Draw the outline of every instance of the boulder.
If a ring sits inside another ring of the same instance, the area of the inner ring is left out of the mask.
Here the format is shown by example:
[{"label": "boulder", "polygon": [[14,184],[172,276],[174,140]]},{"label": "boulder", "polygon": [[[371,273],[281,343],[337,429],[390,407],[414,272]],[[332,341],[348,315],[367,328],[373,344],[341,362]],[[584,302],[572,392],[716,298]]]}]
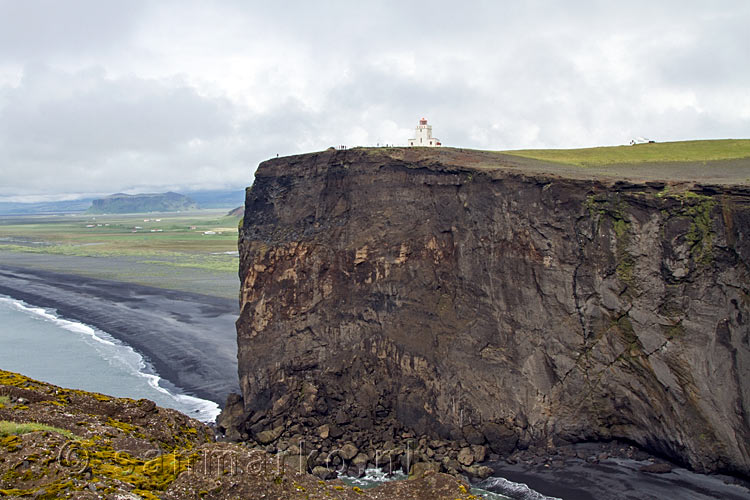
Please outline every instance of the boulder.
[{"label": "boulder", "polygon": [[486,460],[487,451],[486,447],[481,445],[472,445],[471,448],[474,459],[474,462],[482,462]]},{"label": "boulder", "polygon": [[483,434],[491,450],[501,456],[504,456],[509,454],[515,449],[518,442],[518,436],[510,429],[504,425],[490,422],[484,425],[483,430]]},{"label": "boulder", "polygon": [[672,466],[667,463],[655,463],[643,466],[639,469],[641,473],[642,472],[647,473],[661,474],[668,473],[672,471]]},{"label": "boulder", "polygon": [[432,473],[439,472],[440,468],[439,464],[431,462],[418,462],[413,464],[409,473],[409,479],[416,479],[428,474]]},{"label": "boulder", "polygon": [[272,429],[261,431],[255,435],[256,441],[263,445],[267,445],[272,443],[280,437],[284,430],[284,426],[279,426]]},{"label": "boulder", "polygon": [[462,468],[465,473],[472,477],[480,479],[485,479],[492,475],[493,469],[487,466],[479,465],[474,465],[469,467],[464,467]]},{"label": "boulder", "polygon": [[463,435],[467,442],[471,445],[479,445],[484,444],[485,440],[485,436],[478,430],[472,426],[466,426],[462,429]]},{"label": "boulder", "polygon": [[329,467],[321,466],[317,466],[312,469],[312,474],[316,476],[322,480],[334,479],[337,475],[334,469]]},{"label": "boulder", "polygon": [[[232,393],[228,396],[224,408],[217,418],[217,427],[220,432],[224,434],[225,438],[230,441],[240,441],[245,437],[242,430],[245,426],[247,416],[244,407],[243,399],[241,395]],[[155,407],[155,402],[145,399],[139,400],[139,405],[145,415],[152,412]]]},{"label": "boulder", "polygon": [[471,447],[463,447],[459,452],[457,458],[458,462],[462,465],[466,466],[470,466],[474,461],[474,456]]},{"label": "boulder", "polygon": [[347,443],[343,445],[339,451],[340,456],[345,460],[351,460],[358,454],[359,450],[353,443]]}]

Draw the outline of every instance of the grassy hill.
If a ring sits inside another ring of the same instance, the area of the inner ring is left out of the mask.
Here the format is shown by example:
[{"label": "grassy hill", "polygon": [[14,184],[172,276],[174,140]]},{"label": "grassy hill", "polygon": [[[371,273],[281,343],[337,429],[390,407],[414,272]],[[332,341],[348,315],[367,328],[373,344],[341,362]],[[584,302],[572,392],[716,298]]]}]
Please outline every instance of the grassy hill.
[{"label": "grassy hill", "polygon": [[619,164],[634,164],[654,162],[702,162],[743,159],[750,159],[750,139],[727,139],[725,140],[703,140],[639,144],[635,145],[573,149],[516,150],[500,152],[504,154],[583,167]]},{"label": "grassy hill", "polygon": [[130,195],[121,193],[115,194],[104,198],[93,200],[91,207],[87,213],[98,214],[105,213],[114,214],[160,212],[172,212],[193,210],[198,209],[198,205],[190,198],[184,195],[172,192],[166,193],[157,193]]}]

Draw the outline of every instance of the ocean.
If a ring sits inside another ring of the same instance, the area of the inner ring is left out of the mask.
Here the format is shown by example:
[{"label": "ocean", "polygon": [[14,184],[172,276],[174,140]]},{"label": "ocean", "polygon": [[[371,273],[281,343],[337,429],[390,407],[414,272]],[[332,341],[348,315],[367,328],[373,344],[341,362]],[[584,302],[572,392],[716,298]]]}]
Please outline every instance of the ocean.
[{"label": "ocean", "polygon": [[160,406],[172,408],[204,422],[213,422],[220,410],[216,403],[185,394],[158,375],[148,361],[134,350],[105,332],[85,324],[61,318],[53,311],[34,306],[0,294],[0,368],[20,373],[35,379],[65,387],[136,399],[145,398],[153,401]]}]

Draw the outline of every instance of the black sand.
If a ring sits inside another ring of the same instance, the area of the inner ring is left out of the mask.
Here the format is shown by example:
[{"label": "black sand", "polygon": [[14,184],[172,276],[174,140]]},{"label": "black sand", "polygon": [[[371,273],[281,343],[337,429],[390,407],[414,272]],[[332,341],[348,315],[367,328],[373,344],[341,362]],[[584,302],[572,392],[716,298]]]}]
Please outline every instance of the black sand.
[{"label": "black sand", "polygon": [[238,392],[235,321],[238,315],[236,300],[181,291],[176,291],[42,270],[3,265],[0,269],[0,293],[40,307],[56,309],[60,316],[94,326],[131,346],[148,360],[160,376],[188,394],[213,401],[223,405],[229,392]]},{"label": "black sand", "polygon": [[[523,483],[541,494],[566,500],[664,500],[669,499],[692,500],[745,500],[750,499],[750,489],[748,483],[730,476],[698,474],[676,466],[670,473],[660,474],[641,472],[640,468],[651,462],[626,459],[610,459],[597,464],[591,464],[581,460],[574,460],[562,467],[557,468],[540,465],[527,465],[499,463],[493,464],[495,475],[517,483]],[[505,490],[495,479],[491,478],[477,486],[515,498],[529,500],[535,495],[520,491],[515,493]]]}]

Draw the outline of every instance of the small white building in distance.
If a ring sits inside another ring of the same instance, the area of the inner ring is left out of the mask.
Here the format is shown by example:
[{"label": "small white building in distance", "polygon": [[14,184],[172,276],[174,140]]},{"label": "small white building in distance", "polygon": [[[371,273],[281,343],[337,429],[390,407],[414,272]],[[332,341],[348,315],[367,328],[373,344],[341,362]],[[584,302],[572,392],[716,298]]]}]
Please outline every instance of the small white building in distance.
[{"label": "small white building in distance", "polygon": [[416,128],[415,138],[409,140],[409,146],[437,147],[442,145],[439,139],[432,137],[432,126],[427,124],[427,119],[422,118]]}]

